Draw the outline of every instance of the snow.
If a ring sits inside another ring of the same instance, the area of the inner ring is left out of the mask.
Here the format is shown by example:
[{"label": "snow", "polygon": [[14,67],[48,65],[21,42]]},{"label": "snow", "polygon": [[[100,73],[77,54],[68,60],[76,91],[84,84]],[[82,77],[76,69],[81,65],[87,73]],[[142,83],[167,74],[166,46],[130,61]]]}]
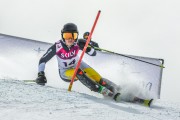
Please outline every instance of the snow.
[{"label": "snow", "polygon": [[156,101],[151,108],[146,107],[136,104],[124,102],[117,103],[113,101],[105,99],[92,96],[87,94],[75,92],[69,92],[65,89],[47,86],[41,86],[34,84],[25,83],[21,81],[11,80],[0,80],[0,111],[0,119],[3,120],[57,120],[61,119],[66,120],[85,120],[83,119],[92,120],[110,120],[108,119],[115,120],[157,120],[180,120],[180,104],[176,103],[172,103],[160,100]]},{"label": "snow", "polygon": [[0,115],[0,120],[57,120],[61,119],[66,120],[108,120],[150,120],[180,120],[180,103],[171,101],[161,100],[156,100],[151,108],[132,103],[122,101],[118,103],[114,101],[110,100],[104,98],[100,95],[91,91],[85,87],[79,82],[74,83],[72,92],[68,92],[67,89],[69,84],[62,81],[59,77],[57,68],[57,63],[54,59],[49,62],[46,67],[46,73],[48,81],[47,86],[40,86],[32,83],[32,84],[23,82],[22,80],[29,79],[33,79],[37,77],[37,67],[39,59],[44,52],[42,51],[38,52],[37,50],[40,46],[40,48],[46,50],[51,44],[24,39],[9,37],[4,37],[4,35],[0,35],[0,54],[1,52],[0,61]]}]

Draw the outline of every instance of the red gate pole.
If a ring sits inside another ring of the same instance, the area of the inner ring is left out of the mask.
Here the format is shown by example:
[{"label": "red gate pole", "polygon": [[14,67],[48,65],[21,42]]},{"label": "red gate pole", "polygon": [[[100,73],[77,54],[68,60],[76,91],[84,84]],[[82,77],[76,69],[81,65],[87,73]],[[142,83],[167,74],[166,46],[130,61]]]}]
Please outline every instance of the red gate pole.
[{"label": "red gate pole", "polygon": [[100,15],[101,11],[99,10],[95,20],[93,26],[91,30],[90,35],[89,35],[83,50],[81,54],[80,58],[78,62],[73,75],[71,81],[69,85],[68,91],[71,91],[74,80],[77,72],[80,66],[82,59],[87,48],[89,43],[94,30],[97,22]]}]

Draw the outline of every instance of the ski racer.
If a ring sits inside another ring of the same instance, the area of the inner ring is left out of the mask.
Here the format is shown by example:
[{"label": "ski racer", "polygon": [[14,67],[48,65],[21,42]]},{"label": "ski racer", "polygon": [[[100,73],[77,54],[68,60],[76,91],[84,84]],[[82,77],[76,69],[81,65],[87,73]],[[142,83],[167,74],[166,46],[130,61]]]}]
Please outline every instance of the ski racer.
[{"label": "ski racer", "polygon": [[[94,42],[95,41],[90,40],[89,45],[94,48],[99,48],[99,47],[98,43]],[[91,34],[89,32],[85,32],[83,35],[83,37],[86,41],[88,38],[88,36]]]},{"label": "ski racer", "polygon": [[[64,25],[62,30],[61,31],[61,35],[62,39],[54,43],[41,58],[39,62],[38,71],[38,76],[36,80],[36,83],[40,85],[45,85],[47,82],[45,74],[45,66],[46,64],[50,59],[56,55],[58,63],[59,70],[59,74],[62,80],[66,82],[70,82],[72,77],[73,76],[76,65],[79,59],[78,54],[79,50],[83,50],[84,47],[86,43],[86,40],[82,39],[78,40],[78,30],[77,26],[73,23],[68,23]],[[107,79],[103,78],[100,74],[83,61],[82,60],[80,67],[77,72],[76,76],[75,81],[78,80],[91,90],[95,92],[97,92],[105,96],[112,98],[117,101],[120,95],[115,88],[116,88],[116,84],[115,84]],[[86,52],[87,54],[91,56],[95,56],[96,52],[93,47],[88,46]]]}]

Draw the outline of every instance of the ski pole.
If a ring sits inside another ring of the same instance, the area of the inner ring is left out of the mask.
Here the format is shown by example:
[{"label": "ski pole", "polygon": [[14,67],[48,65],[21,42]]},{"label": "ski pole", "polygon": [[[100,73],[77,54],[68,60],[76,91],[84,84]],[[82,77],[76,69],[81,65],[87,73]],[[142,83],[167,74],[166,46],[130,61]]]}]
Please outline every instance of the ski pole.
[{"label": "ski pole", "polygon": [[104,49],[96,47],[93,48],[96,50],[103,51],[114,54],[118,55],[132,59],[143,62],[149,64],[157,66],[162,68],[166,68],[162,65],[164,64],[164,60],[162,59],[158,59],[162,61],[162,63],[163,64],[159,65],[149,62],[142,60],[129,56],[122,54],[117,53]]},{"label": "ski pole", "polygon": [[80,58],[77,64],[73,75],[71,81],[69,85],[68,91],[71,91],[74,80],[77,72],[80,66],[82,59],[87,48],[89,43],[94,30],[97,22],[101,12],[100,9],[98,12],[95,20],[93,26],[91,30],[90,35],[89,35],[83,50],[81,54]]}]

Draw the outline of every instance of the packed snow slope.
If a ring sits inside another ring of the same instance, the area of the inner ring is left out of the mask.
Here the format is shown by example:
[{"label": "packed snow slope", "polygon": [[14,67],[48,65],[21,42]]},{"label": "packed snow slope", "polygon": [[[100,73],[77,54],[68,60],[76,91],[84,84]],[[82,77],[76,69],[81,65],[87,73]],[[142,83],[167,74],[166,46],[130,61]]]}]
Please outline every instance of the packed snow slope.
[{"label": "packed snow slope", "polygon": [[47,86],[40,86],[35,84],[25,83],[21,81],[11,80],[0,80],[0,119],[3,120],[86,120],[145,120],[180,120],[180,104],[159,100],[155,102],[153,106],[150,108],[135,104],[131,103],[123,102],[118,103],[105,99],[96,97],[86,94],[75,92],[68,92],[67,89],[58,88]]},{"label": "packed snow slope", "polygon": [[[69,84],[62,81],[59,76],[58,71],[57,63],[55,57],[51,60],[50,60],[46,66],[46,74],[48,82],[46,86],[41,86],[34,84],[25,83],[21,80],[30,79],[35,79],[37,76],[38,63],[40,58],[51,44],[22,38],[8,36],[0,34],[0,101],[0,120],[57,120],[61,119],[66,120],[85,120],[83,119],[92,120],[99,120],[103,119],[104,120],[135,120],[133,119],[140,120],[180,120],[180,103],[174,103],[169,101],[161,100],[157,100],[151,108],[146,107],[136,104],[124,102],[117,103],[113,101],[105,99],[99,94],[95,93],[91,91],[85,87],[78,81],[74,83],[72,88],[73,92],[68,92],[67,89]],[[108,59],[102,58],[98,60],[106,63],[106,67],[103,66],[103,64],[98,68],[95,62],[93,67],[97,67],[98,72],[100,71],[105,77],[109,77],[113,78],[114,82],[118,84],[118,80],[123,79],[127,79],[128,76],[122,77],[124,78],[113,77],[117,71],[112,73],[114,67],[117,67],[122,71],[122,66],[126,66],[126,63],[121,64],[118,66],[115,65],[119,62],[115,59],[110,63]],[[133,79],[137,79],[137,76],[133,75]],[[136,93],[140,90],[133,89]],[[128,71],[126,68],[124,71]]]}]

